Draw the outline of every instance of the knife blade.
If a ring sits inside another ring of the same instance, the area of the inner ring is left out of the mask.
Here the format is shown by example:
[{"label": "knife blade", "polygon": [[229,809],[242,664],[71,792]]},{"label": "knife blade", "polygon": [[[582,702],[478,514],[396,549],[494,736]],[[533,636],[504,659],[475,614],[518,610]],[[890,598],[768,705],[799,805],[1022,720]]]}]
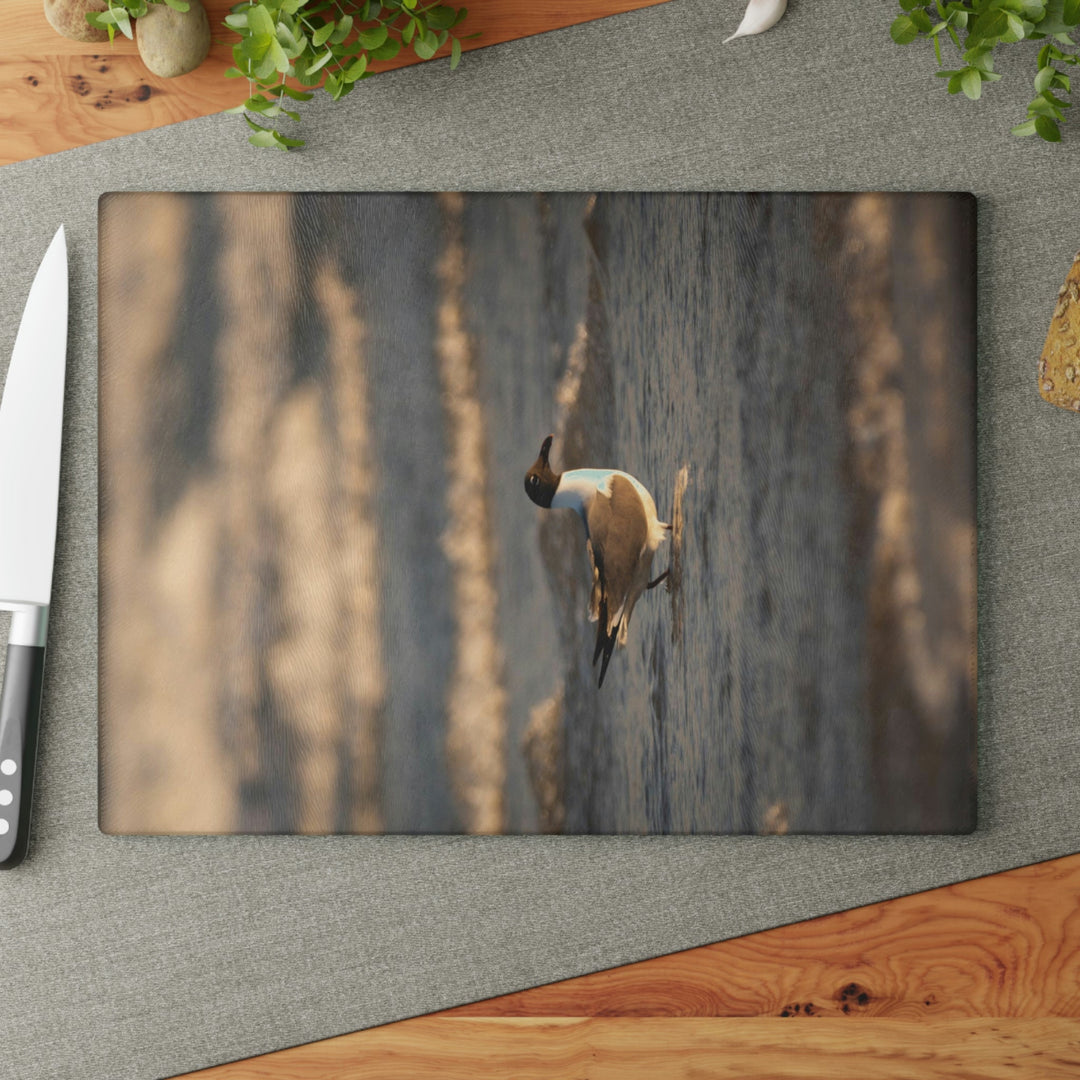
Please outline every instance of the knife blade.
[{"label": "knife blade", "polygon": [[0,609],[12,612],[0,708],[0,869],[12,868],[22,862],[27,850],[55,547],[68,318],[68,273],[66,240],[62,224],[47,250],[31,286],[19,328],[0,403]]}]

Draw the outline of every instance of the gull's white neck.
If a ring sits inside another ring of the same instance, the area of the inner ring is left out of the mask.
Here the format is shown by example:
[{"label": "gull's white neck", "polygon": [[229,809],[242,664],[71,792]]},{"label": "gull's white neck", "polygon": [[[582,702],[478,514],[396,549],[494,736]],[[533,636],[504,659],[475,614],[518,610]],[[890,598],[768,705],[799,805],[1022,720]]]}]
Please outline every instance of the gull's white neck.
[{"label": "gull's white neck", "polygon": [[607,490],[607,482],[615,471],[607,469],[577,469],[562,473],[551,504],[551,508],[571,508],[584,516],[589,506],[599,490]]}]

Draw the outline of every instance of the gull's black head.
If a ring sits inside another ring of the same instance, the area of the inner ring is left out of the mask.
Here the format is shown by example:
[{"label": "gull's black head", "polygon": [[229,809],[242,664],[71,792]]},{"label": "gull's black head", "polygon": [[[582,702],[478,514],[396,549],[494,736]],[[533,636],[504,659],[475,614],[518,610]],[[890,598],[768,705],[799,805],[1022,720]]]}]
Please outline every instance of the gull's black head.
[{"label": "gull's black head", "polygon": [[548,458],[554,436],[550,435],[543,442],[538,457],[525,476],[525,490],[531,501],[544,508],[550,508],[560,477],[551,469]]}]

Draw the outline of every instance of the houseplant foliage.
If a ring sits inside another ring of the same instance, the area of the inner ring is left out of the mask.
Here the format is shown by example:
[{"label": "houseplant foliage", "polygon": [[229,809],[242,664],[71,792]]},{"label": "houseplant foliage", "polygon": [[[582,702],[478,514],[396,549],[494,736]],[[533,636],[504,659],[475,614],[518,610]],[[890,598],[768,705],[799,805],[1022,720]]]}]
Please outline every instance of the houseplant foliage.
[{"label": "houseplant foliage", "polygon": [[285,107],[288,101],[307,101],[320,86],[335,101],[350,93],[357,82],[369,77],[369,61],[393,59],[404,48],[411,48],[418,59],[429,59],[450,40],[450,67],[456,69],[461,55],[461,38],[453,32],[466,19],[467,9],[413,0],[245,0],[232,8],[224,23],[242,38],[233,48],[235,65],[226,71],[226,77],[249,79],[250,97],[230,112],[241,113],[252,130],[249,141],[256,146],[286,150],[303,145],[304,140],[282,134],[268,122],[286,118],[298,123],[300,114]]},{"label": "houseplant foliage", "polygon": [[129,40],[133,38],[132,21],[146,14],[151,4],[162,3],[179,12],[185,13],[190,9],[187,0],[108,0],[107,9],[102,12],[86,12],[86,21],[95,28],[106,30],[111,42],[118,28]]},{"label": "houseplant foliage", "polygon": [[908,44],[919,38],[931,39],[939,66],[943,66],[941,38],[947,34],[961,55],[962,67],[937,72],[952,95],[962,92],[973,101],[981,96],[983,84],[1001,79],[994,71],[994,53],[998,46],[1031,40],[1044,42],[1038,53],[1034,84],[1035,96],[1029,104],[1026,120],[1012,129],[1014,135],[1037,135],[1050,142],[1061,141],[1061,124],[1071,103],[1060,95],[1071,95],[1071,81],[1066,69],[1080,65],[1077,44],[1069,34],[1080,22],[1080,0],[961,0],[928,4],[915,0],[899,0],[902,13],[893,22],[890,35],[897,44]]},{"label": "houseplant foliage", "polygon": [[[137,47],[144,64],[150,72],[164,78],[172,78],[195,70],[207,57],[211,44],[211,30],[209,20],[201,0],[97,0],[97,8],[85,12],[85,20],[93,31],[106,31],[110,42],[114,40],[117,29],[129,39],[133,37],[132,22],[138,20]],[[84,6],[87,0],[74,0]]]}]

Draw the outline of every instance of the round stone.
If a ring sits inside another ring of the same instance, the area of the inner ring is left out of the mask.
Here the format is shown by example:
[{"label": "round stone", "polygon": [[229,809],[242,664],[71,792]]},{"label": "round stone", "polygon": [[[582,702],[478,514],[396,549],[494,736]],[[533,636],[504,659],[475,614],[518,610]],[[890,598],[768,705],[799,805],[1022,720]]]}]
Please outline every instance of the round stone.
[{"label": "round stone", "polygon": [[85,42],[103,42],[108,40],[107,32],[90,26],[86,21],[85,16],[87,12],[102,12],[107,10],[107,0],[44,0],[44,12],[46,19],[56,32],[70,39]]},{"label": "round stone", "polygon": [[189,0],[190,6],[188,12],[180,12],[163,4],[152,4],[146,14],[136,21],[135,34],[138,50],[144,64],[153,74],[167,78],[183,75],[197,68],[207,56],[212,41],[209,20],[200,0]]}]

